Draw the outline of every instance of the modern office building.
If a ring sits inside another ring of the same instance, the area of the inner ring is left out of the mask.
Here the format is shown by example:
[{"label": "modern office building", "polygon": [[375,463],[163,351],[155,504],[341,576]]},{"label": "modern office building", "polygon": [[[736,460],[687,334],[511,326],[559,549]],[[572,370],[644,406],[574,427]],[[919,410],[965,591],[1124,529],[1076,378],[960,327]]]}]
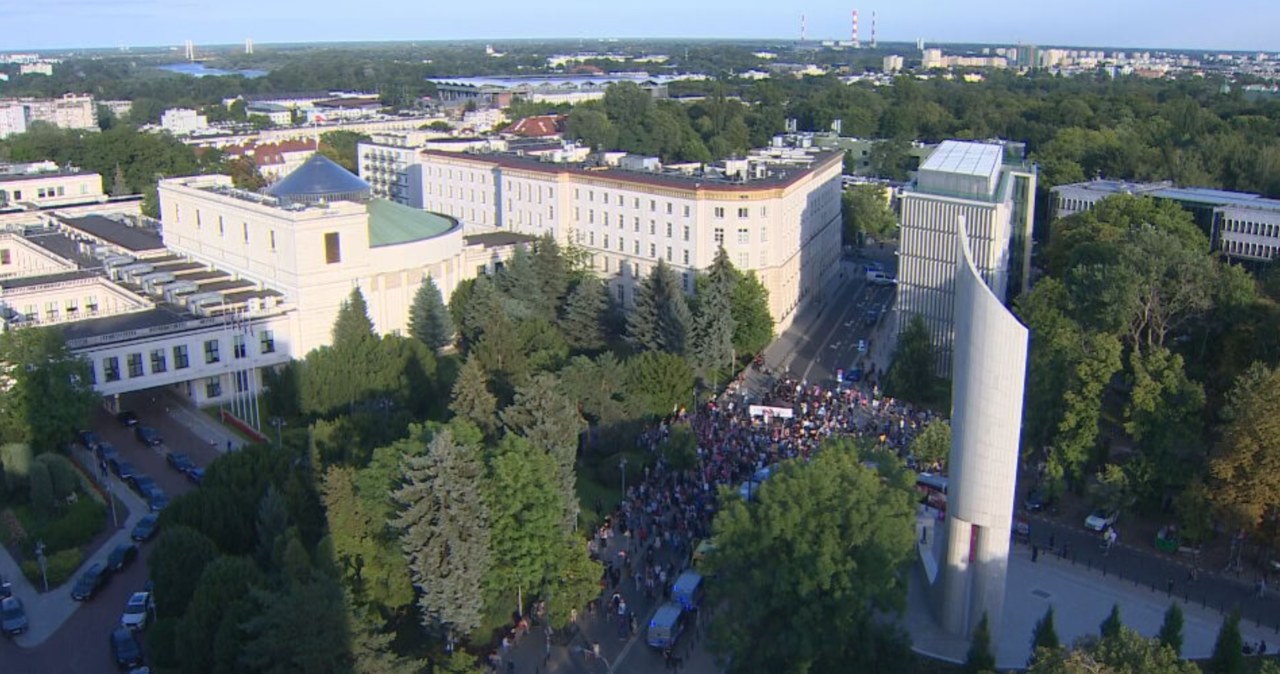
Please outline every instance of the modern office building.
[{"label": "modern office building", "polygon": [[915,316],[923,318],[939,356],[938,373],[944,375],[950,372],[955,316],[955,267],[959,255],[957,222],[966,221],[974,264],[995,297],[1006,303],[1029,284],[1031,245],[1037,168],[1023,161],[1016,145],[1010,144],[946,141],[940,144],[921,166],[916,179],[901,195],[898,304],[898,331],[903,330]]},{"label": "modern office building", "polygon": [[994,630],[1001,626],[1016,486],[1029,333],[988,284],[987,275],[979,267],[966,231],[964,216],[954,214],[957,245],[955,268],[955,329],[952,401],[952,445],[949,457],[949,477],[942,563],[934,597],[943,629],[967,637],[985,614]]},{"label": "modern office building", "polygon": [[630,307],[637,284],[660,259],[672,267],[690,293],[697,272],[708,267],[721,246],[738,269],[755,272],[769,292],[770,311],[779,330],[787,328],[799,306],[821,296],[828,282],[838,272],[841,243],[841,153],[794,147],[772,147],[719,166],[663,166],[656,158],[606,152],[586,159],[580,149],[555,146],[543,157],[503,152],[462,154],[422,149],[410,185],[420,185],[421,201],[412,205],[452,216],[465,222],[538,236],[545,234],[582,248],[619,303]]},{"label": "modern office building", "polygon": [[446,299],[459,282],[491,270],[530,237],[510,237],[506,246],[495,245],[490,228],[464,228],[459,219],[371,197],[369,185],[319,153],[263,194],[236,189],[227,176],[197,176],[162,180],[159,185],[164,246],[187,259],[223,270],[254,285],[276,291],[295,309],[290,315],[291,353],[298,357],[330,342],[330,331],[339,308],[355,286],[365,295],[374,325],[382,333],[406,330],[411,300],[426,275],[433,277]]},{"label": "modern office building", "polygon": [[1263,197],[1259,194],[1202,188],[1179,188],[1170,182],[1138,183],[1110,180],[1096,180],[1052,187],[1054,219],[1070,216],[1090,209],[1103,199],[1113,195],[1126,194],[1174,202],[1190,212],[1193,219],[1209,239],[1212,248],[1237,261],[1258,264],[1272,262],[1280,253],[1280,200]]}]

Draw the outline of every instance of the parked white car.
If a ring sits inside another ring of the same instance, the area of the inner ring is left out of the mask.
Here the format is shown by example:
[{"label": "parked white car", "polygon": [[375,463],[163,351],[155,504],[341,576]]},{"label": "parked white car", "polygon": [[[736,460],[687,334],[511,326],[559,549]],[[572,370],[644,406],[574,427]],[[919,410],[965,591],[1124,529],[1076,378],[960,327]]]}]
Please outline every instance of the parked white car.
[{"label": "parked white car", "polygon": [[1085,527],[1091,531],[1102,532],[1111,527],[1115,524],[1118,518],[1118,512],[1101,509],[1095,509],[1085,520]]},{"label": "parked white car", "polygon": [[146,627],[154,611],[154,607],[151,592],[134,592],[130,597],[121,618],[121,625],[131,630],[140,630]]}]

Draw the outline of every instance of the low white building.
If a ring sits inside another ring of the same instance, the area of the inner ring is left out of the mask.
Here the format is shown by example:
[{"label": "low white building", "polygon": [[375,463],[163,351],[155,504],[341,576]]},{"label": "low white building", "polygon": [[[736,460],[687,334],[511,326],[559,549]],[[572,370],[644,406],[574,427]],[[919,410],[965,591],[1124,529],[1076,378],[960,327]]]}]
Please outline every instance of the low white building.
[{"label": "low white building", "polygon": [[20,206],[44,208],[95,201],[104,201],[108,198],[103,192],[102,179],[99,174],[80,170],[73,167],[59,167],[51,161],[27,164],[0,164],[0,206]]},{"label": "low white building", "polygon": [[209,128],[207,117],[192,109],[180,108],[166,109],[161,115],[161,128],[175,136],[186,136]]},{"label": "low white building", "polygon": [[36,62],[38,63],[23,64],[19,66],[19,75],[34,75],[51,76],[53,73],[53,64],[48,62]]}]

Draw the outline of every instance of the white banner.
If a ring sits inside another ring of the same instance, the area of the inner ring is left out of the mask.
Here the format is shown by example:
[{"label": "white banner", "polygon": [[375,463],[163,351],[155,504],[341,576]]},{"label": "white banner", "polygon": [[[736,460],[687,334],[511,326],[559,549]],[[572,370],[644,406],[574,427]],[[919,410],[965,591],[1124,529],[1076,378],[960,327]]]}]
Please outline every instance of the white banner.
[{"label": "white banner", "polygon": [[766,416],[789,419],[794,417],[793,408],[778,407],[759,405],[749,405],[749,412],[752,417],[762,416]]}]

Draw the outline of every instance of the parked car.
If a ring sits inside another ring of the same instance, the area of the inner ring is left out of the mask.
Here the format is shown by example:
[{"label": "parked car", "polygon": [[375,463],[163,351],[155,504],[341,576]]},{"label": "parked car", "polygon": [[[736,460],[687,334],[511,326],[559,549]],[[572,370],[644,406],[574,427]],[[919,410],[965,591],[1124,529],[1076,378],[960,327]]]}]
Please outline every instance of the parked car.
[{"label": "parked car", "polygon": [[189,481],[197,485],[201,485],[205,473],[205,469],[196,467],[186,472]]},{"label": "parked car", "polygon": [[148,505],[151,512],[155,513],[161,511],[169,505],[170,500],[167,494],[157,486],[148,497]]},{"label": "parked car", "polygon": [[94,431],[83,430],[78,432],[78,438],[81,444],[89,451],[95,451],[98,449],[100,442],[100,438]]},{"label": "parked car", "polygon": [[139,425],[139,418],[135,412],[131,411],[121,411],[116,416],[117,421],[122,425],[126,427],[133,427]]},{"label": "parked car", "polygon": [[134,631],[144,629],[148,625],[154,611],[154,607],[151,592],[133,592],[128,600],[121,618],[121,626]]},{"label": "parked car", "polygon": [[147,541],[154,537],[157,532],[158,526],[158,515],[153,513],[145,516],[138,521],[131,533],[131,538],[135,541]]},{"label": "parked car", "polygon": [[0,626],[6,634],[17,635],[26,631],[28,627],[28,621],[23,603],[19,598],[10,596],[0,600]]},{"label": "parked car", "polygon": [[152,447],[163,444],[163,438],[153,427],[139,425],[134,428],[135,435],[138,440],[148,447]]},{"label": "parked car", "polygon": [[171,452],[166,455],[166,460],[170,467],[183,473],[187,473],[196,467],[194,463],[185,453],[177,452]]},{"label": "parked car", "polygon": [[1091,531],[1102,532],[1114,526],[1118,518],[1118,512],[1099,508],[1094,510],[1085,520],[1085,527]]},{"label": "parked car", "polygon": [[104,563],[98,562],[91,565],[77,580],[72,590],[71,595],[74,600],[81,601],[88,601],[107,582],[108,572]]},{"label": "parked car", "polygon": [[109,555],[107,561],[107,568],[113,572],[118,572],[123,570],[129,566],[138,556],[138,549],[136,545],[129,543],[121,543],[114,548]]},{"label": "parked car", "polygon": [[1023,503],[1026,511],[1033,512],[1038,512],[1043,510],[1051,504],[1045,492],[1039,489],[1033,489],[1028,494]]},{"label": "parked car", "polygon": [[139,473],[132,476],[128,481],[131,488],[140,496],[145,499],[149,498],[151,491],[157,487],[154,479],[147,475]]},{"label": "parked car", "polygon": [[141,666],[143,662],[143,655],[141,647],[131,630],[123,627],[117,627],[110,635],[111,648],[118,667],[124,669]]},{"label": "parked car", "polygon": [[120,459],[118,457],[108,460],[108,464],[113,473],[122,480],[128,481],[137,474],[135,468],[128,462]]},{"label": "parked car", "polygon": [[113,460],[118,460],[119,456],[118,450],[114,446],[107,442],[100,442],[96,448],[95,453],[99,460],[109,462]]}]

